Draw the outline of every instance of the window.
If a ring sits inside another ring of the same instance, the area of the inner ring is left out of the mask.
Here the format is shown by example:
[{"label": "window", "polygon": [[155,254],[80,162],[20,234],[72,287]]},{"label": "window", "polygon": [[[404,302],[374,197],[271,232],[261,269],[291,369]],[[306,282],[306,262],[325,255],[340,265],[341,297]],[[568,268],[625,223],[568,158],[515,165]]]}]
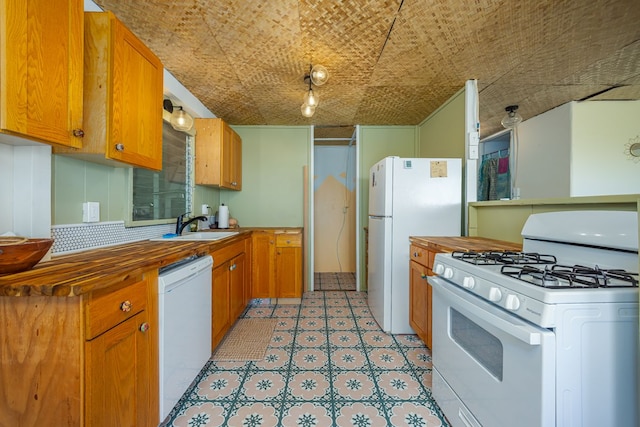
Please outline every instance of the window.
[{"label": "window", "polygon": [[191,195],[191,187],[190,182],[191,166],[188,160],[190,143],[190,136],[183,132],[174,130],[170,124],[165,121],[163,125],[163,151],[162,172],[157,172],[139,168],[132,168],[132,221],[172,220],[189,210]]}]

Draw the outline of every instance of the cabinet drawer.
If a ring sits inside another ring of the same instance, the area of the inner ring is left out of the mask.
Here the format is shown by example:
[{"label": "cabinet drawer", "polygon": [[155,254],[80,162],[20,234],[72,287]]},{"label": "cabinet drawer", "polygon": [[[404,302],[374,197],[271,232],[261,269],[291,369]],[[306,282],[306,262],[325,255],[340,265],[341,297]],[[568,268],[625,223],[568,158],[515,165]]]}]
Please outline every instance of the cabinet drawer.
[{"label": "cabinet drawer", "polygon": [[[422,265],[427,267],[429,266],[428,261],[428,255],[430,251],[414,245],[410,245],[410,259]],[[433,256],[432,259],[433,262]]]},{"label": "cabinet drawer", "polygon": [[300,233],[292,234],[282,233],[284,234],[276,234],[276,247],[301,247],[302,243],[302,236]]},{"label": "cabinet drawer", "polygon": [[115,291],[91,298],[87,303],[85,313],[86,339],[90,340],[116,325],[142,311],[146,308],[146,281],[143,280]]}]

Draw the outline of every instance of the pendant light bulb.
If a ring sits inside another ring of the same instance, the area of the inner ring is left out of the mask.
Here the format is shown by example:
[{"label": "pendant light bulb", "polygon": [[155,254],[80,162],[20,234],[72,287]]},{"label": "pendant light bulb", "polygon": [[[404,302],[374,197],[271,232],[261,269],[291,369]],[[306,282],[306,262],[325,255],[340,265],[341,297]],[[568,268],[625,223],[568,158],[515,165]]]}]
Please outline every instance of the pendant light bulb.
[{"label": "pendant light bulb", "polygon": [[308,92],[305,95],[304,99],[304,103],[313,108],[317,107],[319,102],[319,98],[317,94],[310,88]]},{"label": "pendant light bulb", "polygon": [[517,113],[518,106],[515,105],[505,107],[506,114],[501,121],[502,126],[507,129],[512,129],[516,127],[523,119],[521,115]]},{"label": "pendant light bulb", "polygon": [[192,117],[179,106],[175,108],[171,116],[170,122],[172,126],[175,130],[184,131],[189,131],[192,127],[194,122]]},{"label": "pendant light bulb", "polygon": [[317,86],[320,86],[326,83],[329,77],[328,71],[325,66],[320,65],[316,65],[312,67],[310,74],[310,78],[312,83]]},{"label": "pendant light bulb", "polygon": [[303,116],[309,118],[313,116],[315,112],[315,107],[313,106],[308,105],[307,103],[303,103],[301,107],[301,112]]}]

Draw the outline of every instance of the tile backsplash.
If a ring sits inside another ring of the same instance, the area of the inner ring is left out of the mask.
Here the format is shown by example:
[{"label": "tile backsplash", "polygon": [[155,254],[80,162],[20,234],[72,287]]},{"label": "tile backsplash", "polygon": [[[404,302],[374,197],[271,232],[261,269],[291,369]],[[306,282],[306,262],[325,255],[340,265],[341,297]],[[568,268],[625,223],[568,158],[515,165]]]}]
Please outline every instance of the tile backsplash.
[{"label": "tile backsplash", "polygon": [[108,246],[160,237],[166,233],[170,233],[175,231],[175,224],[166,224],[137,227],[125,227],[124,221],[110,221],[106,222],[75,224],[55,225],[51,227],[51,237],[55,240],[52,249],[52,253],[57,255]]}]

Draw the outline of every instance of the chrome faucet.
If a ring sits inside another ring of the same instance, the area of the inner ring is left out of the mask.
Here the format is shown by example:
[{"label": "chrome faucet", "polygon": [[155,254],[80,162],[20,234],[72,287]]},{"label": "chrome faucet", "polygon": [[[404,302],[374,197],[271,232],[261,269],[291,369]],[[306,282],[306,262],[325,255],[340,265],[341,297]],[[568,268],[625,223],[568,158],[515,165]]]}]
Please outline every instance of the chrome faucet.
[{"label": "chrome faucet", "polygon": [[182,214],[177,217],[176,226],[176,233],[177,235],[181,235],[182,231],[190,224],[197,220],[206,221],[209,219],[205,216],[197,216],[190,219],[185,222],[183,222],[185,216],[189,214],[189,212]]}]

